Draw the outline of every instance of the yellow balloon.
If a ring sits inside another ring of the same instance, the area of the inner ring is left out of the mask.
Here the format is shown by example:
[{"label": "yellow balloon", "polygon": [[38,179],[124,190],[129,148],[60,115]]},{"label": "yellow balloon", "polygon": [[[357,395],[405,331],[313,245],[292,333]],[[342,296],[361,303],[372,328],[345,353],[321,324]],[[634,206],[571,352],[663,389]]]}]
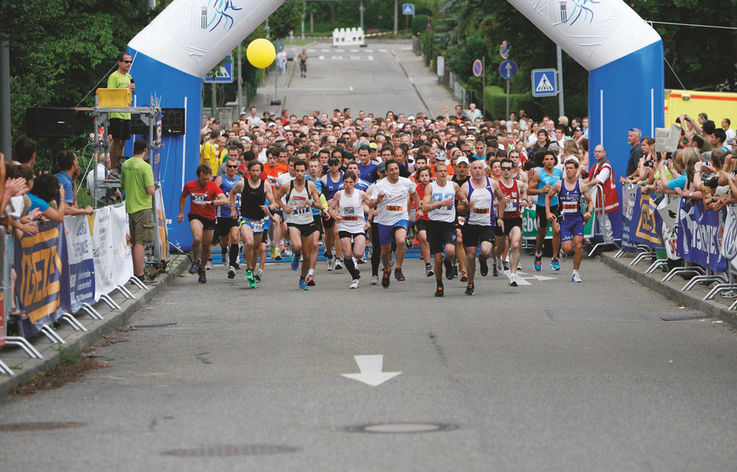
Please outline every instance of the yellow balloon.
[{"label": "yellow balloon", "polygon": [[275,58],[276,53],[275,48],[272,42],[264,38],[254,39],[248,46],[246,53],[248,61],[255,67],[263,69],[272,64]]}]

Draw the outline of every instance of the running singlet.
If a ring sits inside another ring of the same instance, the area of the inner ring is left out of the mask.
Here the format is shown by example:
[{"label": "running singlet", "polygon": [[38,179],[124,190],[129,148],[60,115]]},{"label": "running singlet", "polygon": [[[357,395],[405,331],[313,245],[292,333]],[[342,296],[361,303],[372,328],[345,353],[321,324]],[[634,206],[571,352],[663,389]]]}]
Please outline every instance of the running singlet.
[{"label": "running singlet", "polygon": [[286,205],[293,210],[291,213],[284,212],[285,219],[287,223],[302,225],[313,223],[314,219],[311,210],[311,200],[307,190],[309,181],[305,180],[304,187],[301,191],[297,190],[294,185],[294,181],[290,182],[289,186],[289,190],[286,196],[287,197]]},{"label": "running singlet", "polygon": [[212,181],[208,181],[205,187],[201,187],[196,179],[185,184],[184,190],[191,196],[190,213],[194,215],[199,216],[208,220],[216,220],[216,207],[206,202],[212,201],[223,191]]},{"label": "running singlet", "polygon": [[449,180],[443,187],[439,186],[436,182],[431,182],[431,190],[432,192],[431,203],[435,203],[447,200],[451,200],[453,202],[450,207],[441,206],[434,209],[429,212],[428,216],[431,221],[438,221],[450,223],[455,222],[455,208],[455,183]]},{"label": "running singlet", "polygon": [[470,225],[485,226],[492,226],[493,206],[493,192],[491,182],[489,178],[485,176],[486,186],[480,189],[475,189],[469,180],[468,201],[475,203],[466,220],[466,224]]},{"label": "running singlet", "polygon": [[[323,195],[323,188],[324,182],[320,179],[313,179],[308,176],[307,175],[306,180],[311,182],[314,183],[317,191],[318,195]],[[313,206],[312,211],[313,216],[321,214],[320,213],[320,209],[318,208],[314,208]]]},{"label": "running singlet", "polygon": [[339,178],[336,182],[331,179],[330,173],[326,174],[326,182],[323,189],[323,192],[327,200],[331,200],[335,194],[339,189],[343,182],[343,173],[340,171]]},{"label": "running singlet", "polygon": [[392,226],[403,220],[408,220],[409,215],[407,207],[410,193],[415,193],[415,185],[409,178],[399,177],[397,183],[393,184],[389,182],[388,178],[384,178],[375,183],[371,198],[373,200],[377,200],[380,193],[384,192],[384,197],[376,206],[377,211],[374,220],[376,223],[388,226]]},{"label": "running singlet", "polygon": [[264,190],[265,181],[261,180],[256,188],[251,187],[250,180],[245,180],[241,195],[241,208],[240,212],[242,217],[252,220],[260,220],[266,217],[266,214],[261,207],[261,206],[266,204],[265,188]]},{"label": "running singlet", "polygon": [[338,223],[338,231],[345,231],[353,234],[360,233],[364,233],[365,220],[364,215],[364,209],[360,198],[359,191],[354,191],[350,197],[346,195],[345,190],[340,190],[339,215],[343,218]]},{"label": "running singlet", "polygon": [[[541,168],[537,171],[540,176],[539,182],[537,188],[538,189],[543,189],[546,185],[550,185],[551,187],[560,180],[562,179],[562,171],[558,168],[554,168],[552,175],[547,173],[544,168]],[[545,194],[542,193],[538,195],[537,206],[545,206]],[[551,197],[551,206],[556,206],[558,203],[558,196]]]},{"label": "running singlet", "polygon": [[503,179],[499,179],[500,190],[505,194],[505,205],[503,218],[516,218],[521,216],[520,212],[519,197],[520,199],[519,190],[519,184],[517,180],[512,180],[512,184],[509,188],[504,184]]},{"label": "running singlet", "polygon": [[[416,192],[421,203],[424,199],[425,186],[424,188],[419,182],[416,186]],[[429,221],[427,214],[423,212],[423,215],[419,218],[420,220]],[[414,202],[413,205],[414,207]]]},{"label": "running singlet", "polygon": [[571,191],[567,189],[564,180],[561,184],[560,196],[561,204],[561,217],[564,219],[569,219],[583,216],[579,210],[579,202],[581,195],[579,184],[579,180],[577,178],[575,186]]},{"label": "running singlet", "polygon": [[[242,176],[237,176],[233,179],[228,178],[224,173],[221,177],[222,181],[220,186],[224,194],[229,197],[231,191],[238,182],[243,180]],[[217,207],[216,213],[218,218],[233,218],[237,215],[231,215],[230,204]],[[236,212],[240,206],[240,195],[236,195]]]}]

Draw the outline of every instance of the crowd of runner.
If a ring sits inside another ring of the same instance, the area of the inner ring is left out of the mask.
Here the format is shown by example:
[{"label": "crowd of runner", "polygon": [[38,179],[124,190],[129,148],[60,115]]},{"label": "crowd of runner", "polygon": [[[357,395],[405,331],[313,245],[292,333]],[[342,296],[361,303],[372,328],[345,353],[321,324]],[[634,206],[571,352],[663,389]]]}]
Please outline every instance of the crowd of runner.
[{"label": "crowd of runner", "polygon": [[474,107],[467,111],[457,106],[454,112],[432,118],[422,113],[412,116],[387,112],[384,117],[346,109],[297,117],[286,110],[278,117],[252,109],[223,130],[213,118],[205,123],[197,179],[186,184],[181,195],[179,221],[183,221],[186,198],[191,196],[189,218],[193,235],[191,271],[205,284],[211,243],[219,242],[228,278],[235,279],[242,249],[246,282],[254,289],[262,279],[267,250],[273,259],[291,258],[291,268],[299,272],[298,287],[304,290],[315,285],[318,249],[323,246],[328,271],[346,269],[352,290],[360,286],[362,265],[370,263],[371,283],[389,287],[392,279],[404,281],[403,263],[407,245],[419,245],[427,277],[436,277],[436,296],[444,296],[443,278],[465,281],[467,295],[475,294],[475,269],[478,262],[480,276],[506,274],[510,286],[517,286],[524,208],[535,208],[538,228],[533,266],[541,271],[543,244],[549,225],[553,232],[551,268],[560,271],[560,253],[573,254],[571,281],[579,283],[584,226],[595,210],[606,242],[614,241],[607,213],[618,209],[615,176],[602,145],[596,146],[593,165],[589,171],[588,119],[544,118],[535,123],[522,110],[505,121],[485,121]]}]

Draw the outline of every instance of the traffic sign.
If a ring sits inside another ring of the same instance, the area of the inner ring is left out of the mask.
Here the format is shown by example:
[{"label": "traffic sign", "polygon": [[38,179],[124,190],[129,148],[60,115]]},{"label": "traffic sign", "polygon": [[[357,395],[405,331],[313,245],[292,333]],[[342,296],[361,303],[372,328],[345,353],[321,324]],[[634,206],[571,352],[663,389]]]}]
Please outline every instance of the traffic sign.
[{"label": "traffic sign", "polygon": [[481,60],[478,59],[473,62],[472,71],[474,76],[476,77],[480,77],[483,73],[483,65]]},{"label": "traffic sign", "polygon": [[532,95],[534,97],[550,97],[558,94],[557,70],[553,68],[547,68],[545,69],[535,69],[531,71]]},{"label": "traffic sign", "polygon": [[518,71],[518,66],[514,61],[506,60],[501,63],[499,67],[499,71],[501,75],[504,79],[510,79],[516,75]]},{"label": "traffic sign", "polygon": [[411,3],[407,3],[402,5],[402,11],[403,15],[410,16],[414,16],[415,14],[415,5]]},{"label": "traffic sign", "polygon": [[499,50],[501,58],[507,60],[511,52],[511,46],[506,40],[501,43]]},{"label": "traffic sign", "polygon": [[232,54],[228,54],[225,60],[219,68],[215,69],[206,75],[204,79],[204,83],[233,83],[234,79],[233,68],[233,58]]}]

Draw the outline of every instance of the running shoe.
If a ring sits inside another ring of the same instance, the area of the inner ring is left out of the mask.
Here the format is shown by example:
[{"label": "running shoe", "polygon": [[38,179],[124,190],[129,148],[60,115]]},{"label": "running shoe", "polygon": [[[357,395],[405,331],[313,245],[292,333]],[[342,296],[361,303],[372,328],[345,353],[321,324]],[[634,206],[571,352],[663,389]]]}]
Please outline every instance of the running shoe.
[{"label": "running shoe", "polygon": [[236,272],[234,267],[233,266],[229,266],[229,268],[227,274],[228,279],[234,279],[236,275]]},{"label": "running shoe", "polygon": [[513,287],[517,287],[518,285],[517,278],[517,274],[515,273],[516,274],[511,274],[509,280],[509,285]]},{"label": "running shoe", "polygon": [[336,258],[335,261],[334,270],[342,270],[343,267],[340,260]]},{"label": "running shoe", "polygon": [[498,275],[498,266],[495,260],[492,263],[492,272],[494,277],[497,277]]},{"label": "running shoe", "polygon": [[223,266],[227,266],[228,264],[228,254],[227,250],[221,252],[221,263]]},{"label": "running shoe", "polygon": [[313,275],[307,275],[306,282],[308,286],[315,286],[315,280]]},{"label": "running shoe", "polygon": [[390,286],[390,282],[391,272],[389,271],[384,271],[383,274],[381,283],[382,287],[387,288]]},{"label": "running shoe", "polygon": [[334,267],[335,261],[335,259],[331,257],[328,257],[327,262],[327,271],[332,271]]},{"label": "running shoe", "polygon": [[281,246],[281,252],[287,257],[289,257],[293,255],[293,251],[290,244],[286,246]]},{"label": "running shoe", "polygon": [[205,270],[212,270],[213,266],[211,259],[210,261],[209,259],[206,265]]},{"label": "running shoe", "polygon": [[405,279],[401,268],[396,268],[394,274],[395,277],[397,281],[404,281]]},{"label": "running shoe", "polygon": [[301,278],[300,277],[298,284],[299,289],[306,291],[308,290],[308,287],[305,279]]},{"label": "running shoe", "polygon": [[452,264],[450,260],[446,258],[443,262],[445,270],[446,276],[449,280],[453,278],[452,268]]},{"label": "running shoe", "polygon": [[198,272],[199,277],[198,278],[198,282],[201,283],[205,283],[207,282],[206,277],[206,270],[204,269],[199,269]]},{"label": "running shoe", "polygon": [[466,271],[463,271],[460,276],[459,280],[462,282],[467,282],[468,280],[468,276]]},{"label": "running shoe", "polygon": [[488,265],[488,259],[485,257],[480,257],[479,260],[480,271],[480,275],[484,277],[488,275],[489,270]]},{"label": "running shoe", "polygon": [[192,274],[198,273],[199,268],[201,264],[200,260],[198,259],[193,261],[190,268],[189,269],[189,273]]},{"label": "running shoe", "polygon": [[521,264],[518,263],[517,266],[517,270],[521,271],[522,269],[523,271],[523,266],[522,268]]},{"label": "running shoe", "polygon": [[358,279],[353,279],[350,285],[350,289],[356,289],[359,287],[359,283],[360,283]]},{"label": "running shoe", "polygon": [[259,268],[255,271],[254,276],[255,279],[260,282],[262,279],[263,270]]},{"label": "running shoe", "polygon": [[541,256],[534,255],[534,267],[536,271],[541,271],[542,263],[541,265],[542,260]]},{"label": "running shoe", "polygon": [[553,269],[553,270],[558,271],[560,270],[560,264],[558,259],[556,258],[552,258],[551,261],[551,265]]},{"label": "running shoe", "polygon": [[507,261],[505,259],[503,262],[503,270],[505,271],[509,271],[509,265]]},{"label": "running shoe", "polygon": [[576,283],[581,283],[582,281],[582,280],[578,272],[574,272],[572,275],[571,282]]},{"label": "running shoe", "polygon": [[434,272],[432,267],[430,264],[426,264],[425,271],[426,269],[426,277],[430,277],[434,275]]},{"label": "running shoe", "polygon": [[473,283],[469,283],[466,288],[465,293],[466,295],[473,296],[475,293],[475,288]]},{"label": "running shoe", "polygon": [[370,285],[378,285],[378,277],[377,275],[373,275],[370,282]]},{"label": "running shoe", "polygon": [[240,270],[240,266],[238,262],[236,261],[233,266],[235,269],[236,270]]},{"label": "running shoe", "polygon": [[443,282],[438,282],[434,296],[437,297],[443,297],[444,295],[444,287],[442,283]]},{"label": "running shoe", "polygon": [[457,278],[459,274],[457,265],[453,264],[452,266],[453,278]]},{"label": "running shoe", "polygon": [[277,261],[281,260],[283,256],[281,250],[275,247],[273,248],[272,249],[272,259]]},{"label": "running shoe", "polygon": [[253,270],[251,269],[247,269],[243,278],[247,281],[250,288],[256,288],[256,282],[254,278]]},{"label": "running shoe", "polygon": [[365,256],[358,258],[356,258],[356,263],[359,264],[365,264],[367,262]]},{"label": "running shoe", "polygon": [[291,269],[294,271],[298,270],[299,266],[300,260],[299,254],[295,254],[292,256],[291,265]]}]

